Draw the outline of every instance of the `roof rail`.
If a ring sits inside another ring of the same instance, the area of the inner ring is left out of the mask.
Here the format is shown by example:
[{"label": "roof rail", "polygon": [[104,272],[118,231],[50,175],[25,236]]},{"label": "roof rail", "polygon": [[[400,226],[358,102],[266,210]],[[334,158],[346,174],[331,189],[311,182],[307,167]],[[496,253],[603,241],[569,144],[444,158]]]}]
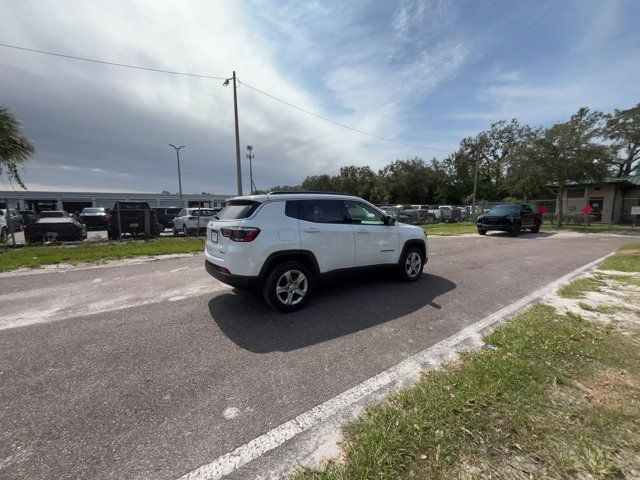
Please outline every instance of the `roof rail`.
[{"label": "roof rail", "polygon": [[316,194],[337,195],[343,195],[350,196],[350,194],[338,192],[318,191],[304,191],[292,190],[289,190],[285,191],[272,191],[267,193],[267,195],[280,194]]}]

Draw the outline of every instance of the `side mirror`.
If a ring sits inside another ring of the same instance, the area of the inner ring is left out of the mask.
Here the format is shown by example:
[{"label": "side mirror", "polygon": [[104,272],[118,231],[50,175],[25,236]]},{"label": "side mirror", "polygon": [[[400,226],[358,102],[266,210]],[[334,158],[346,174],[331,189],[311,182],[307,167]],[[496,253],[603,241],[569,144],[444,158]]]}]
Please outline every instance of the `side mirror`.
[{"label": "side mirror", "polygon": [[392,217],[387,215],[384,219],[384,224],[387,225],[394,225],[396,222],[395,218]]}]

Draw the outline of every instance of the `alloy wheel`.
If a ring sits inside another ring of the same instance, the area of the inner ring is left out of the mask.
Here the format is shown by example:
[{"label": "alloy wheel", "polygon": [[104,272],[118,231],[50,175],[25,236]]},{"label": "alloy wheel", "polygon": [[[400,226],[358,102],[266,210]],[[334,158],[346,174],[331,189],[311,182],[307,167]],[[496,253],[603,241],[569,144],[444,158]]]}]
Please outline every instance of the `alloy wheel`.
[{"label": "alloy wheel", "polygon": [[408,254],[405,263],[405,271],[410,278],[415,278],[421,272],[422,264],[422,260],[419,254],[415,251]]},{"label": "alloy wheel", "polygon": [[286,305],[295,305],[301,302],[307,293],[308,287],[308,280],[305,274],[298,270],[288,270],[281,275],[276,284],[276,296],[280,302]]}]

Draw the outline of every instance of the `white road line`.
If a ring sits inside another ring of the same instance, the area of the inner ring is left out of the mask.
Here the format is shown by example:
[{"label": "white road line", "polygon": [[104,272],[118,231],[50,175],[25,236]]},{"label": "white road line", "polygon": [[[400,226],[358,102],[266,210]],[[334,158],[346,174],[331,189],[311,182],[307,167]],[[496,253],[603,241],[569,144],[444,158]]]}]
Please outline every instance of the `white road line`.
[{"label": "white road line", "polygon": [[416,369],[434,357],[440,356],[458,344],[478,334],[492,325],[512,315],[524,307],[551,292],[561,284],[598,264],[614,253],[611,253],[574,270],[560,278],[496,312],[487,316],[481,320],[466,327],[455,334],[439,342],[333,398],[305,412],[213,461],[183,476],[178,480],[218,480],[283,444],[297,435],[323,422],[383,387],[392,383],[415,378]]}]

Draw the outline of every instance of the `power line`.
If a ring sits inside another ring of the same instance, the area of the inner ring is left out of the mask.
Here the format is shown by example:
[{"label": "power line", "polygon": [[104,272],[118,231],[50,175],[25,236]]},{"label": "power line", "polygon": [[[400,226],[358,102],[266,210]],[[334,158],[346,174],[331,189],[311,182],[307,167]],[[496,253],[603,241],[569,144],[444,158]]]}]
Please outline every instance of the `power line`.
[{"label": "power line", "polygon": [[156,68],[125,64],[100,60],[52,52],[28,48],[2,43],[0,43],[0,46],[13,49],[64,58],[87,62],[107,65],[140,70],[184,76],[222,80],[226,80],[226,77],[197,74],[167,70]]},{"label": "power line", "polygon": [[362,134],[370,136],[380,140],[407,146],[423,149],[450,152],[452,149],[447,149],[414,144],[404,142],[391,139],[358,129],[331,119],[316,113],[310,111],[286,101],[250,85],[238,79],[238,82],[259,93],[284,104],[303,112],[331,123],[353,131]]},{"label": "power line", "polygon": [[[143,66],[126,64],[64,54],[59,53],[28,48],[4,43],[0,43],[0,46],[17,50],[47,55],[57,57],[93,63],[120,67],[168,74],[192,77],[222,80],[228,80],[228,77],[181,72]],[[395,140],[368,132],[358,129],[303,108],[270,94],[238,79],[238,82],[261,94],[295,109],[307,114],[352,131],[384,141],[410,147],[428,150],[450,152],[451,149],[414,144]]]}]

